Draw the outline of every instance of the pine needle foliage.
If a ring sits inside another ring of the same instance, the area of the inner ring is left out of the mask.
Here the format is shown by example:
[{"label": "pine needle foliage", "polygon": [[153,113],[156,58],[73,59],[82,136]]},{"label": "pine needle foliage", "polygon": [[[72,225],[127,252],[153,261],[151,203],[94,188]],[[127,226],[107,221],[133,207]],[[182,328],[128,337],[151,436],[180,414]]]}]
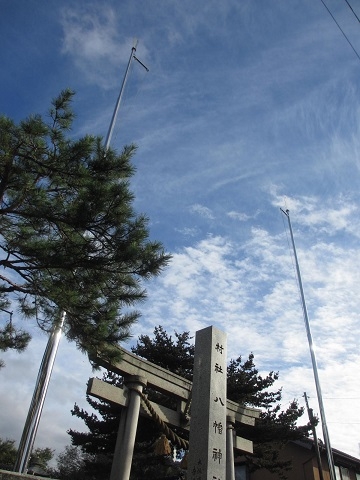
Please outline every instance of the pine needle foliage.
[{"label": "pine needle foliage", "polygon": [[68,137],[74,116],[71,106],[74,93],[68,88],[53,100],[47,121],[36,114],[17,124],[5,116],[0,117],[0,299],[5,302],[16,300],[20,310],[26,317],[35,318],[41,329],[50,331],[62,312],[66,312],[65,332],[68,339],[75,342],[79,349],[90,354],[98,351],[110,358],[114,353],[111,347],[128,337],[130,326],[139,318],[139,312],[131,310],[134,305],[144,300],[147,295],[142,281],[159,274],[170,259],[160,242],[149,240],[148,220],[146,216],[135,212],[133,206],[134,196],[130,189],[130,180],[135,170],[131,162],[136,149],[134,145],[127,146],[119,153],[109,148],[106,152],[101,138],[89,135],[74,140]]}]

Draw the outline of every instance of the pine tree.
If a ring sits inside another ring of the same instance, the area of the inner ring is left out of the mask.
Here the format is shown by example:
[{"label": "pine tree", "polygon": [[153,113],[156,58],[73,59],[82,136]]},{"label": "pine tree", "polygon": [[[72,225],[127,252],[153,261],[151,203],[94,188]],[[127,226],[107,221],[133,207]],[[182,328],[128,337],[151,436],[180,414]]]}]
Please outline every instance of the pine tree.
[{"label": "pine tree", "polygon": [[[78,432],[71,429],[68,432],[72,438],[72,443],[77,446],[81,446],[83,451],[89,454],[105,454],[113,453],[113,448],[115,445],[121,408],[121,406],[111,405],[107,402],[95,399],[87,394],[86,400],[95,412],[96,410],[101,418],[99,419],[97,415],[93,413],[89,413],[75,404],[71,412],[75,416],[83,420],[88,429],[88,432]],[[111,372],[105,372],[102,380],[115,386],[121,387],[123,384],[122,378]]]},{"label": "pine tree", "polygon": [[299,406],[298,402],[295,398],[285,410],[281,409],[282,389],[274,389],[274,384],[279,378],[279,372],[272,371],[264,377],[260,375],[254,363],[254,356],[252,352],[244,362],[241,357],[230,361],[227,370],[227,392],[228,398],[245,406],[253,407],[261,409],[260,417],[256,422],[256,426],[241,425],[237,434],[252,441],[254,446],[254,455],[246,455],[247,461],[250,471],[264,468],[277,475],[280,479],[287,478],[285,473],[291,466],[291,462],[281,460],[279,455],[282,447],[290,440],[298,440],[308,435],[311,429],[309,423],[298,427],[297,423],[304,412],[304,408]]},{"label": "pine tree", "polygon": [[148,335],[140,335],[136,346],[132,348],[132,352],[139,356],[176,374],[188,380],[192,380],[193,374],[193,368],[195,348],[194,344],[190,342],[191,338],[189,332],[178,333],[174,333],[175,339],[164,330],[162,326],[157,326],[154,330],[153,334],[155,338],[151,339]]},{"label": "pine tree", "polygon": [[111,149],[105,151],[101,137],[88,135],[75,140],[68,137],[74,116],[71,106],[73,92],[65,89],[52,103],[47,123],[38,115],[31,116],[17,125],[7,117],[0,117],[0,298],[2,302],[17,301],[24,316],[35,318],[42,330],[49,331],[59,319],[62,311],[66,312],[66,336],[85,352],[101,351],[103,355],[111,357],[113,351],[111,347],[128,336],[130,327],[140,314],[127,308],[146,298],[143,280],[160,273],[170,259],[159,242],[149,240],[148,221],[146,217],[135,212],[132,205],[134,197],[128,185],[134,170],[131,160],[136,150],[135,145],[126,146],[120,154]]},{"label": "pine tree", "polygon": [[[281,461],[279,454],[282,446],[291,440],[296,440],[308,435],[310,431],[310,425],[296,426],[304,411],[295,399],[286,409],[281,410],[282,389],[273,388],[279,377],[279,372],[270,372],[265,376],[260,375],[254,364],[254,356],[252,352],[244,362],[241,357],[229,362],[227,373],[228,398],[245,406],[260,408],[261,413],[255,427],[241,425],[237,434],[242,437],[252,440],[254,444],[254,455],[246,455],[247,463],[251,471],[263,468],[277,474],[279,478],[286,478],[286,470],[290,467],[290,463]],[[190,332],[176,333],[174,338],[160,326],[155,328],[153,338],[142,334],[132,352],[187,379],[192,380],[194,356],[194,345],[190,343]],[[88,403],[101,415],[89,414],[76,405],[72,413],[84,420],[90,432],[84,433],[69,430],[73,444],[79,446],[87,453],[106,453],[110,455],[114,452],[116,434],[119,422],[119,410],[103,401],[95,401],[88,397]],[[144,424],[144,419],[139,419],[137,441],[141,443],[153,444],[160,432],[156,426],[148,422]],[[108,371],[102,379],[115,385],[122,385],[122,378]],[[148,389],[149,399],[156,399],[156,395]],[[132,472],[132,478],[137,480],[136,465]],[[139,479],[144,469],[144,460],[142,460]],[[186,432],[182,432],[182,436],[186,438]],[[162,404],[166,404],[162,398]]]}]

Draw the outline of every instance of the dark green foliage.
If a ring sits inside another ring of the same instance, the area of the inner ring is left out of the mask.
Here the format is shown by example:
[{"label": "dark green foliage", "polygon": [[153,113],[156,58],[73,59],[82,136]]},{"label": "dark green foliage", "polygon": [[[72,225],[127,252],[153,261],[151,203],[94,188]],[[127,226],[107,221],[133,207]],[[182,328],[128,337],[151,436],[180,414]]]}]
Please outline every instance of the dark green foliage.
[{"label": "dark green foliage", "polygon": [[[189,332],[178,333],[174,332],[174,337],[170,335],[164,330],[162,325],[154,328],[154,338],[151,338],[147,335],[141,335],[138,340],[136,346],[131,348],[133,353],[186,379],[192,381],[195,346],[190,343],[191,338]],[[147,393],[150,400],[162,405],[176,410],[176,403],[173,398],[147,388]],[[173,430],[188,441],[188,431],[179,432],[177,428]],[[148,438],[146,440],[153,440],[153,435]]]},{"label": "dark green foliage", "polygon": [[15,446],[15,441],[13,440],[8,439],[4,440],[0,438],[0,469],[12,470],[16,458],[17,450]]},{"label": "dark green foliage", "polygon": [[57,478],[63,480],[82,480],[86,478],[83,472],[85,464],[82,452],[76,447],[71,446],[67,446],[64,451],[59,454],[56,459],[57,467],[56,469],[52,469],[50,473],[52,478]]},{"label": "dark green foliage", "polygon": [[[83,420],[89,431],[83,433],[70,429],[68,432],[72,438],[72,445],[81,446],[83,452],[90,454],[105,454],[112,453],[115,445],[117,432],[121,410],[120,406],[112,405],[106,402],[95,399],[87,395],[87,401],[94,411],[98,412],[101,417],[101,419],[94,413],[90,414],[76,404],[71,412],[75,416]],[[103,374],[103,380],[116,386],[122,386],[122,378],[109,372]]]},{"label": "dark green foliage", "polygon": [[55,451],[47,447],[45,448],[35,448],[32,452],[31,456],[30,457],[30,463],[35,461],[45,467],[46,467],[53,457]]},{"label": "dark green foliage", "polygon": [[231,359],[228,366],[227,371],[228,376],[227,383],[227,392],[228,398],[245,406],[249,406],[259,408],[267,408],[274,403],[281,400],[281,389],[276,391],[269,391],[268,389],[273,386],[274,382],[279,378],[278,372],[271,372],[264,378],[260,375],[254,364],[254,355],[251,353],[246,361],[242,362],[241,356],[235,360]]},{"label": "dark green foliage", "polygon": [[[112,456],[115,446],[121,410],[120,406],[112,405],[103,401],[99,401],[87,395],[87,401],[94,411],[98,412],[98,415],[92,413],[90,414],[75,404],[71,414],[83,420],[88,429],[88,432],[80,432],[71,429],[67,431],[71,437],[73,446],[78,448],[82,453],[84,462],[81,470],[85,475],[84,479],[97,479],[108,478],[111,470]],[[103,374],[103,380],[117,386],[122,386],[122,378],[110,372]],[[68,480],[65,475],[64,480]]]},{"label": "dark green foliage", "polygon": [[0,350],[5,351],[8,349],[15,349],[19,351],[23,351],[26,347],[30,338],[28,333],[13,327],[12,322],[7,322],[4,328],[0,328]]},{"label": "dark green foliage", "polygon": [[[94,456],[82,452],[78,447],[72,446],[67,446],[64,451],[59,454],[56,460],[57,466],[55,469],[50,469],[49,473],[53,479],[54,478],[61,480],[92,480],[98,478],[109,478],[104,473],[102,477],[96,476],[96,475],[89,466],[93,465]],[[102,464],[99,458],[97,464],[99,469],[101,468]]]},{"label": "dark green foliage", "polygon": [[[19,352],[23,351],[26,347],[30,339],[30,335],[22,330],[14,327],[12,320],[13,312],[9,311],[10,303],[6,300],[6,296],[0,294],[0,315],[1,321],[0,325],[4,323],[4,327],[0,327],[0,351],[6,352],[9,349],[14,349]],[[0,368],[4,367],[4,362],[0,359]]]},{"label": "dark green foliage", "polygon": [[[26,348],[30,339],[31,338],[29,334],[21,329],[15,328],[12,321],[12,313],[4,307],[9,307],[7,302],[0,303],[1,323],[4,323],[4,327],[0,327],[0,351],[6,352],[9,349],[14,349],[21,352]],[[6,364],[0,359],[0,369]]]},{"label": "dark green foliage", "polygon": [[246,361],[242,362],[241,357],[230,361],[228,367],[227,390],[228,398],[243,405],[262,409],[255,427],[243,425],[239,428],[238,435],[253,441],[255,455],[247,456],[247,462],[251,472],[263,468],[277,475],[279,479],[287,478],[285,472],[291,467],[291,462],[280,460],[279,456],[281,449],[288,441],[302,438],[308,435],[311,429],[309,424],[302,426],[297,426],[297,422],[304,413],[304,408],[299,406],[297,400],[293,400],[287,408],[283,411],[280,403],[282,396],[282,389],[274,389],[274,384],[279,378],[278,372],[270,372],[265,378],[260,375],[254,364],[254,355],[251,353]]},{"label": "dark green foliage", "polygon": [[147,335],[141,335],[135,347],[131,349],[133,353],[150,361],[164,368],[189,380],[192,380],[193,374],[193,367],[195,347],[190,342],[191,338],[188,332],[179,333],[175,332],[175,339],[164,330],[162,325],[154,328],[154,338],[152,339]]},{"label": "dark green foliage", "polygon": [[[15,441],[8,439],[4,440],[0,438],[0,469],[12,470],[15,463],[17,453],[17,449],[15,446]],[[31,455],[29,464],[37,463],[47,470],[48,464],[53,457],[54,451],[47,447],[45,448],[38,448],[34,449]]]},{"label": "dark green foliage", "polygon": [[[100,479],[110,475],[112,459],[120,420],[121,407],[87,396],[87,401],[92,408],[97,414],[88,412],[75,405],[71,412],[71,414],[83,420],[88,429],[88,432],[80,432],[71,429],[67,431],[71,437],[72,445],[79,447],[84,455],[86,455],[86,461],[83,468],[87,473],[91,472],[93,477],[84,477]],[[160,435],[161,431],[155,427],[151,420],[141,417],[140,416],[137,437],[136,452],[141,456],[150,449],[155,437]],[[122,378],[111,372],[105,372],[102,380],[116,386],[122,386]]]},{"label": "dark green foliage", "polygon": [[139,312],[127,310],[135,303],[144,300],[146,293],[142,286],[142,280],[158,274],[169,261],[169,256],[165,254],[161,243],[149,241],[148,222],[147,217],[135,213],[132,206],[134,197],[129,188],[129,181],[134,172],[131,160],[135,152],[135,146],[126,146],[120,154],[112,150],[105,151],[101,138],[88,135],[74,141],[67,137],[74,115],[70,107],[73,92],[65,90],[53,101],[48,124],[38,115],[32,116],[17,125],[6,117],[0,117],[0,296],[3,301],[16,297],[21,311],[26,316],[35,317],[42,330],[49,331],[64,310],[67,314],[65,331],[67,338],[74,341],[80,349],[89,353],[97,351],[110,358],[113,353],[111,346],[128,337],[130,325],[139,317]]}]

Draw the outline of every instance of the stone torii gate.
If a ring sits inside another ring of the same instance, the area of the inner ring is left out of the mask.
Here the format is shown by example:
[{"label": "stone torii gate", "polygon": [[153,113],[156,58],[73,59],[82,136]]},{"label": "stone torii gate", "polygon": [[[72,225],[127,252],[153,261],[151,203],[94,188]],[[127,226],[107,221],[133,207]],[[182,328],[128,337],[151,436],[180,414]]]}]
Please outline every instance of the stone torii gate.
[{"label": "stone torii gate", "polygon": [[[253,446],[251,441],[235,435],[234,430],[235,425],[244,424],[253,426],[260,413],[259,409],[245,408],[239,404],[226,399],[226,335],[212,326],[196,332],[195,351],[194,384],[187,380],[167,370],[137,356],[120,347],[122,361],[112,364],[99,357],[95,358],[98,364],[124,378],[124,387],[117,387],[95,378],[91,378],[88,383],[87,394],[123,407],[120,420],[111,473],[110,480],[129,480],[139,414],[155,417],[165,426],[167,437],[182,448],[188,449],[188,443],[175,435],[171,430],[171,425],[190,431],[190,451],[188,478],[196,480],[234,480],[234,450],[243,453],[253,453]],[[148,400],[142,389],[147,386],[177,400],[177,409],[173,410]],[[221,440],[217,445],[209,442]],[[191,420],[189,414],[189,409],[191,401]]]}]

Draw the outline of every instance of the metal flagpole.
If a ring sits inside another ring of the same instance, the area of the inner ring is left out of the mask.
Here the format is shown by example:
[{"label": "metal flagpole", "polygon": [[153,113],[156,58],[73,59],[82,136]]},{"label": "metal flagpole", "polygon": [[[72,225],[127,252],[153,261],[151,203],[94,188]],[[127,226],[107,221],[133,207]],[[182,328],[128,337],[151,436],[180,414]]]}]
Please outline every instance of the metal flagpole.
[{"label": "metal flagpole", "polygon": [[105,150],[107,151],[109,148],[111,140],[119,109],[124,90],[128,76],[128,75],[133,58],[148,71],[150,70],[135,56],[137,40],[135,44],[132,48],[131,52],[125,73],[116,104],[114,110],[110,124],[105,143]]},{"label": "metal flagpole", "polygon": [[[52,371],[60,340],[63,326],[66,318],[66,311],[62,312],[60,321],[54,325],[53,330],[49,338],[39,371],[32,399],[25,424],[20,442],[14,467],[14,472],[26,473],[27,467],[35,439]],[[148,71],[149,70],[135,55],[137,43],[132,48],[131,53],[121,87],[119,95],[113,114],[107,136],[105,145],[105,149],[108,150],[119,109],[124,89],[132,60],[133,58]]]},{"label": "metal flagpole", "polygon": [[25,424],[19,446],[14,468],[14,472],[26,473],[27,467],[30,457],[35,439],[42,411],[49,383],[61,336],[62,328],[64,324],[66,314],[64,311],[61,316],[60,321],[56,323],[50,336],[42,359],[33,395]]},{"label": "metal flagpole", "polygon": [[289,210],[280,209],[285,216],[287,217],[292,244],[294,255],[299,286],[301,296],[304,320],[307,334],[315,382],[322,426],[323,433],[329,467],[330,477],[331,480],[336,480],[336,477],[332,452],[326,421],[325,413],[322,396],[315,355],[313,342],[310,327],[304,293],[302,283],[299,265],[296,250],[292,229]]}]

